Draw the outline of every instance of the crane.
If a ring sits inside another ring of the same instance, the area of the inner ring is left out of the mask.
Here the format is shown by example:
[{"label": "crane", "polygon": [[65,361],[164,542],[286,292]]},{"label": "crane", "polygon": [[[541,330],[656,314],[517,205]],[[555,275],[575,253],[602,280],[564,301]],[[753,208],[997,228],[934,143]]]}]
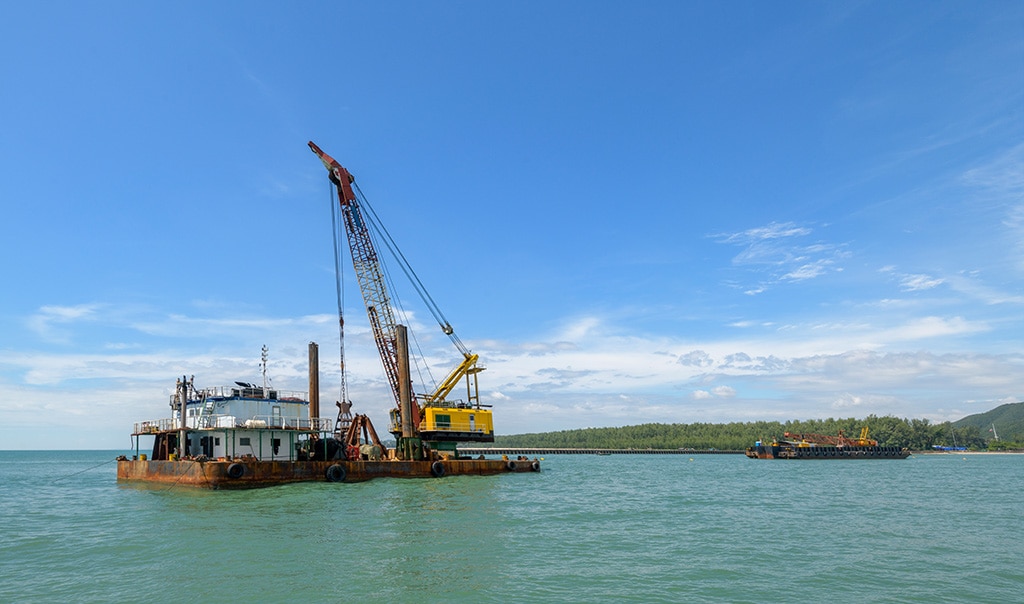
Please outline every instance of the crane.
[{"label": "crane", "polygon": [[784,437],[790,439],[799,440],[808,443],[833,446],[877,446],[877,441],[869,438],[868,433],[869,428],[864,425],[858,438],[850,438],[844,435],[843,430],[839,430],[837,436],[808,433],[795,433],[785,432]]},{"label": "crane", "polygon": [[[352,261],[373,335],[396,405],[390,414],[390,430],[400,442],[403,438],[401,394],[402,390],[398,341],[399,324],[396,319],[385,281],[382,265],[370,231],[370,221],[375,219],[371,212],[363,212],[364,206],[368,207],[351,174],[334,159],[311,141],[307,144],[323,163],[336,190]],[[430,449],[455,452],[455,442],[494,442],[492,412],[480,403],[477,376],[484,368],[478,366],[479,357],[468,349],[458,337],[392,240],[387,235],[385,242],[445,333],[463,356],[462,360],[432,392],[414,397],[423,401],[413,403],[412,426],[417,438],[427,442]],[[466,401],[453,401],[448,398],[462,380],[466,385]],[[420,459],[423,453],[406,453]]]}]

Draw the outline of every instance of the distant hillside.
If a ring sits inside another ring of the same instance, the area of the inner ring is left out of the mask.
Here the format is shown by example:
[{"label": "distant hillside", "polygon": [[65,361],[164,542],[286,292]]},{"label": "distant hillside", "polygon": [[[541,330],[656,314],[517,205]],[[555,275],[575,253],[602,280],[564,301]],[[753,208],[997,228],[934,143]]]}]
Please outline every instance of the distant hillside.
[{"label": "distant hillside", "polygon": [[1000,440],[1020,442],[1024,441],[1024,402],[1005,404],[983,413],[973,414],[953,422],[953,426],[958,428],[975,427],[990,439],[993,435],[990,431],[994,425]]}]

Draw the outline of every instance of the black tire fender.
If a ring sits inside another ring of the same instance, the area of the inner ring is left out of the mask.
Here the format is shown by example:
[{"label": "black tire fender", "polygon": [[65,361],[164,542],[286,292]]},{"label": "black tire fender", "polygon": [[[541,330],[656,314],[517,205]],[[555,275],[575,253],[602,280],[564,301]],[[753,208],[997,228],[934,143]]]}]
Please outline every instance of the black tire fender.
[{"label": "black tire fender", "polygon": [[345,480],[347,473],[344,467],[338,464],[333,464],[328,467],[325,474],[326,478],[329,482],[342,482]]},{"label": "black tire fender", "polygon": [[228,466],[226,472],[228,477],[232,479],[238,479],[245,475],[245,466],[240,463],[233,463]]},{"label": "black tire fender", "polygon": [[535,460],[531,463],[531,470],[537,472],[535,471],[540,471],[541,467],[539,461]]},{"label": "black tire fender", "polygon": [[517,465],[515,461],[508,461],[506,464],[506,468],[510,471],[514,471],[517,469]]},{"label": "black tire fender", "polygon": [[436,477],[441,477],[445,475],[446,471],[444,464],[440,461],[434,461],[431,465],[431,474]]}]

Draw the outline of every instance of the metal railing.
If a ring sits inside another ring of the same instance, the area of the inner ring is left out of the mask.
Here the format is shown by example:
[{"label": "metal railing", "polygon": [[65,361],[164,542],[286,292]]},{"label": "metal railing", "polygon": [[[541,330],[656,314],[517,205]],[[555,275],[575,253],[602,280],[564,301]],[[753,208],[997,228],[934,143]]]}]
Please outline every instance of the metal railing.
[{"label": "metal railing", "polygon": [[207,398],[216,397],[231,398],[229,397],[240,396],[244,398],[252,398],[273,399],[287,401],[308,401],[307,393],[303,391],[287,391],[269,387],[265,388],[259,387],[220,386],[203,389],[200,393],[205,394]]},{"label": "metal railing", "polygon": [[[273,388],[229,386],[218,386],[197,390],[198,398],[189,398],[189,404],[195,403],[200,400],[213,398],[226,399],[237,397],[242,398],[264,400],[277,400],[287,402],[308,402],[308,393],[304,391],[290,391]],[[171,406],[176,407],[176,395],[172,394],[170,398]]]},{"label": "metal railing", "polygon": [[441,431],[464,432],[466,433],[473,432],[485,433],[484,427],[468,421],[436,421],[432,422],[424,420],[420,426],[420,431]]},{"label": "metal railing", "polygon": [[[227,415],[211,415],[202,417],[191,417],[186,419],[186,429],[191,430],[212,430],[228,428],[269,429],[299,430],[321,432],[332,432],[335,419],[329,418],[309,418],[274,416],[257,416],[245,419]],[[165,418],[134,423],[134,434],[152,434],[180,429],[180,423],[178,418]],[[203,420],[201,426],[199,419]]]}]

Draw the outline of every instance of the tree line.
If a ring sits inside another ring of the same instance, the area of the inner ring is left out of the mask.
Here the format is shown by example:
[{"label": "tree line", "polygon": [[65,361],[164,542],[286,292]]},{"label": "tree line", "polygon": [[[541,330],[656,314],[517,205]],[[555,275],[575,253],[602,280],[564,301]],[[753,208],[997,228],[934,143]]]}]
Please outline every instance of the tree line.
[{"label": "tree line", "polygon": [[[864,425],[869,428],[869,437],[878,441],[879,446],[895,446],[918,450],[932,449],[934,445],[967,447],[974,450],[989,449],[989,436],[976,426],[955,426],[949,422],[933,424],[928,419],[906,419],[889,416],[870,415],[866,418],[795,420],[784,422],[758,421],[754,422],[670,424],[653,423],[613,428],[591,428],[542,433],[496,436],[494,446],[556,448],[663,449],[693,448],[698,449],[743,450],[759,440],[770,442],[787,432],[837,435],[840,430],[848,437],[858,437]],[[1015,441],[993,441],[994,448],[1017,449],[1024,447]]]}]

